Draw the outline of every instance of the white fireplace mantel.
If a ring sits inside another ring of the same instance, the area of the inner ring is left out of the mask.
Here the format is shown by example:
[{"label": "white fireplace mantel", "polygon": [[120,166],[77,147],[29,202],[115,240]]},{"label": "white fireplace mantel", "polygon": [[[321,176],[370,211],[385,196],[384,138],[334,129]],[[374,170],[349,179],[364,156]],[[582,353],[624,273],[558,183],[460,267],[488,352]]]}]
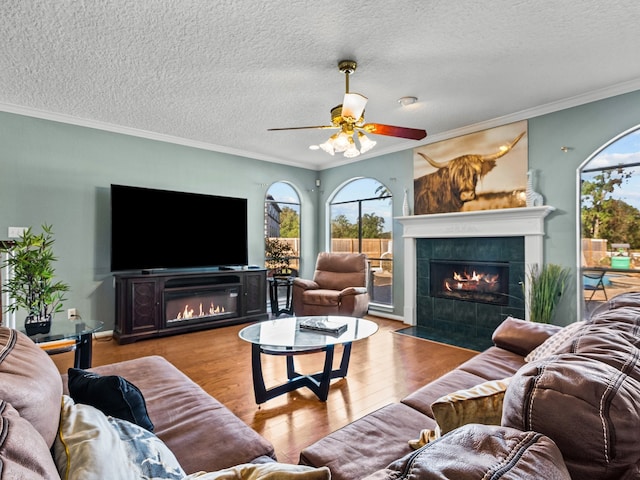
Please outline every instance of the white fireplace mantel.
[{"label": "white fireplace mantel", "polygon": [[498,237],[507,237],[523,236],[525,241],[525,262],[527,266],[543,264],[543,239],[545,232],[545,217],[556,209],[551,206],[541,206],[490,210],[396,217],[403,227],[405,269],[404,276],[404,322],[411,325],[416,325],[416,283],[417,279],[416,262],[416,239],[422,238]]}]

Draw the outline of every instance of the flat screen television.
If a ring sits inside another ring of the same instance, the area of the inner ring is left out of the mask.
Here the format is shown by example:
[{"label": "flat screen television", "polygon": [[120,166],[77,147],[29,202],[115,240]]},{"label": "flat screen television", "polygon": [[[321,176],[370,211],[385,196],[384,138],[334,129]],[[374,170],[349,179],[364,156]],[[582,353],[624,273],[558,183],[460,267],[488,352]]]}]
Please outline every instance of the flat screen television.
[{"label": "flat screen television", "polygon": [[111,184],[111,272],[142,270],[179,269],[191,269],[228,266],[245,266],[248,262],[247,219],[247,199],[182,192]]}]

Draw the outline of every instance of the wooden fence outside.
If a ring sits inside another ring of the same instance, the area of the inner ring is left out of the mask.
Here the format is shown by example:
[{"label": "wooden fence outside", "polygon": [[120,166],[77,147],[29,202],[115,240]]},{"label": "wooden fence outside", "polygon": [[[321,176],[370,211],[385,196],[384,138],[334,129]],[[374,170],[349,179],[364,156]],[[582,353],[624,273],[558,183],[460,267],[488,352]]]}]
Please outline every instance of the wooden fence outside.
[{"label": "wooden fence outside", "polygon": [[[371,262],[371,267],[381,267],[381,258],[390,259],[392,243],[392,239],[362,239],[362,252],[365,253]],[[359,243],[357,238],[348,238],[344,239],[332,239],[331,251],[335,252],[348,253],[358,252]],[[282,238],[277,239],[286,242],[292,248],[294,257],[299,257],[299,238]]]},{"label": "wooden fence outside", "polygon": [[[391,292],[393,281],[392,273],[393,269],[392,240],[388,239],[362,239],[362,252],[366,254],[368,258],[370,269],[368,281],[371,301],[376,303],[392,305],[392,297]],[[359,251],[359,246],[358,239],[354,238],[348,239],[332,239],[331,252],[348,253],[355,253]],[[295,257],[299,257],[299,238],[283,238],[281,237],[277,239],[286,242],[292,249]],[[299,258],[292,258],[290,262],[290,267],[295,270],[299,270]]]}]

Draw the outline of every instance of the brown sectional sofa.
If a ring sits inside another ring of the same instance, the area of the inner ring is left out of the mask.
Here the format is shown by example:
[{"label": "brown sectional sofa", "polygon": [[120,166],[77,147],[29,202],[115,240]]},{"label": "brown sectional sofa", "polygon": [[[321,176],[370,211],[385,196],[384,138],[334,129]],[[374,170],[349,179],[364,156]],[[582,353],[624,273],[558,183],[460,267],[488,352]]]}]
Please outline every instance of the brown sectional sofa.
[{"label": "brown sectional sofa", "polygon": [[[612,299],[593,313],[589,321],[576,322],[565,328],[508,318],[493,332],[494,345],[445,375],[401,399],[349,424],[304,449],[300,456],[300,464],[315,466],[325,465],[330,468],[333,480],[382,480],[454,478],[547,479],[640,479],[640,293],[627,293]],[[422,446],[408,444],[426,430],[435,431],[437,426],[432,406],[437,399],[463,389],[470,389],[486,381],[508,379],[506,390],[502,392],[497,425],[470,424],[457,428]]]},{"label": "brown sectional sofa", "polygon": [[[97,367],[91,370],[101,375],[115,375],[123,377],[138,387],[145,400],[148,414],[155,427],[153,432],[167,445],[187,475],[199,471],[212,472],[244,463],[275,461],[273,445],[245,424],[226,407],[212,397],[164,358],[157,356],[150,356]],[[0,478],[60,479],[50,451],[59,428],[62,395],[68,391],[66,375],[61,376],[51,358],[27,337],[18,331],[0,327],[0,413],[2,417],[0,437]]]},{"label": "brown sectional sofa", "polygon": [[313,466],[327,465],[332,473],[332,480],[356,480],[385,467],[396,459],[412,452],[408,441],[417,437],[422,429],[435,429],[436,424],[431,411],[431,404],[440,397],[460,389],[472,387],[487,380],[500,379],[513,375],[524,363],[524,356],[561,327],[528,322],[510,317],[497,328],[493,335],[494,346],[480,353],[454,370],[415,391],[397,403],[390,404],[359,419],[325,437],[302,451],[300,457],[300,463]]},{"label": "brown sectional sofa", "polygon": [[[640,292],[616,296],[593,313],[589,321],[576,322],[564,328],[508,318],[493,333],[494,346],[399,401],[379,409],[326,436],[301,452],[299,466],[289,465],[284,469],[314,467],[318,469],[299,471],[310,479],[332,480],[384,480],[453,478],[463,480],[480,478],[510,480],[640,479]],[[127,379],[141,389],[156,436],[164,442],[186,473],[211,472],[239,465],[277,466],[273,446],[162,357],[150,356],[91,369],[102,376],[116,375]],[[61,479],[55,460],[61,423],[61,399],[66,398],[67,377],[59,374],[52,360],[25,335],[0,326],[0,478]],[[487,425],[472,422],[426,439],[421,447],[413,441],[426,431],[437,432],[434,401],[457,390],[470,389],[489,380],[508,379],[500,401],[499,423]],[[84,479],[102,477],[79,475]],[[105,460],[111,462],[111,450]]]}]

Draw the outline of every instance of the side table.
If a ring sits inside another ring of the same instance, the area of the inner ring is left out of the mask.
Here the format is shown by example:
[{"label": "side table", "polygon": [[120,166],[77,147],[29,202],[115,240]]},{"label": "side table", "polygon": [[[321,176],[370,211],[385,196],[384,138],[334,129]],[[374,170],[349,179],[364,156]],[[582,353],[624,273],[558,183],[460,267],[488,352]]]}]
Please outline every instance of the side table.
[{"label": "side table", "polygon": [[[37,334],[29,337],[44,350],[50,355],[75,350],[74,365],[75,368],[84,369],[91,367],[92,359],[92,337],[93,333],[100,330],[103,326],[103,322],[90,320],[75,320],[73,321],[62,321],[52,322],[50,333],[44,334]],[[20,329],[23,333],[25,329]]]},{"label": "side table", "polygon": [[[271,311],[272,314],[277,317],[282,314],[285,313],[289,315],[293,315],[293,310],[291,304],[292,287],[294,278],[290,276],[288,277],[268,277],[267,279],[269,283],[269,292]],[[279,288],[282,287],[285,291],[285,301],[284,308],[280,308],[279,299]]]}]

